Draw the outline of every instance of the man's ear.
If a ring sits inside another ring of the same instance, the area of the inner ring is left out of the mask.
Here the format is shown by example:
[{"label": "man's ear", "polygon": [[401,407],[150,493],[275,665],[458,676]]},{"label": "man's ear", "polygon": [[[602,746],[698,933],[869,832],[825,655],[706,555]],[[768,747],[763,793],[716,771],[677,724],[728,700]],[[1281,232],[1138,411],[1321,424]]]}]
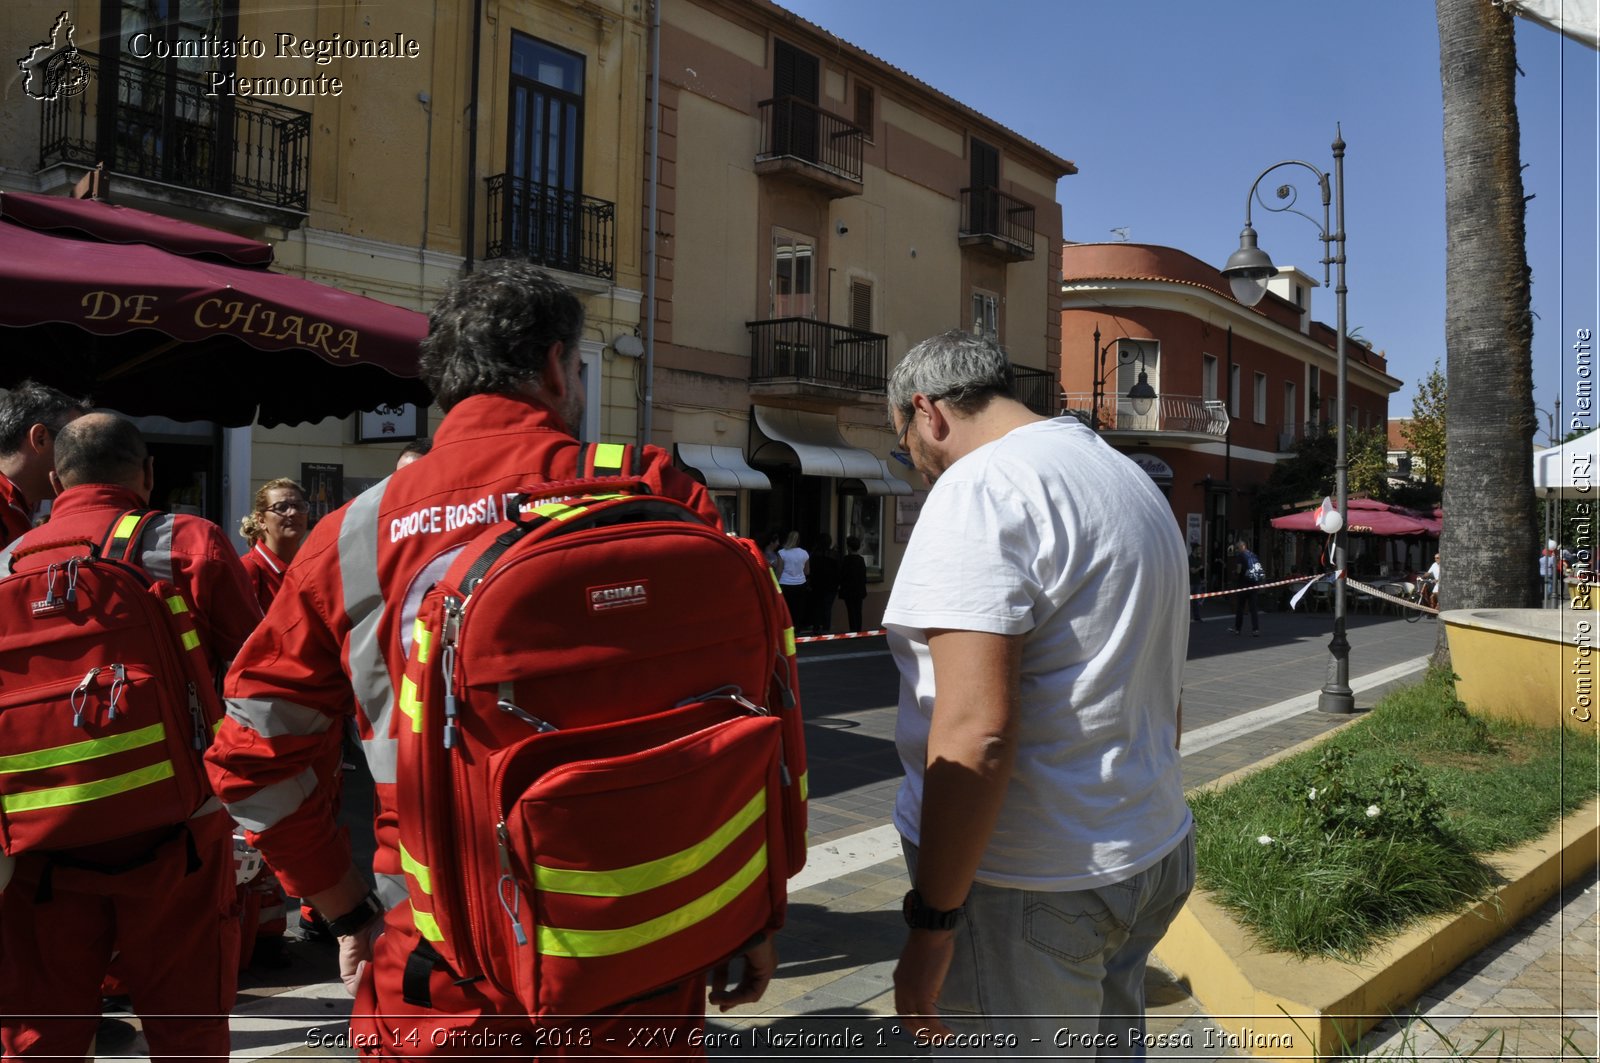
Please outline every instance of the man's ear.
[{"label": "man's ear", "polygon": [[47,474],[49,484],[54,495],[60,495],[65,489],[65,487],[54,469],[50,469]]},{"label": "man's ear", "polygon": [[49,427],[41,423],[37,423],[30,426],[26,438],[27,443],[36,453],[42,453],[53,444],[53,435]]},{"label": "man's ear", "polygon": [[142,496],[147,505],[152,493],[155,479],[154,470],[154,464],[155,460],[153,456],[147,456],[144,460],[142,472]]},{"label": "man's ear", "polygon": [[540,385],[541,393],[553,402],[564,398],[568,389],[569,380],[566,362],[567,353],[564,343],[558,340],[551,344],[546,353],[545,362],[540,374]]},{"label": "man's ear", "polygon": [[920,413],[925,414],[929,422],[928,426],[934,440],[941,441],[947,437],[951,430],[951,423],[945,412],[940,409],[936,401],[923,394],[918,393],[913,396],[913,417]]}]

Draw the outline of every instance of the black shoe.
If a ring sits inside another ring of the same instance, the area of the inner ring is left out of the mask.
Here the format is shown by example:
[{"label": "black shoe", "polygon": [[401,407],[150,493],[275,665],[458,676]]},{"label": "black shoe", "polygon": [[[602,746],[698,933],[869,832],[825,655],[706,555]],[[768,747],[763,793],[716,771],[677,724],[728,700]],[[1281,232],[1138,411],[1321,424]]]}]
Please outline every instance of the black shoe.
[{"label": "black shoe", "polygon": [[255,940],[249,965],[259,970],[281,970],[290,966],[292,961],[288,954],[286,938],[280,935],[269,936]]},{"label": "black shoe", "polygon": [[299,932],[301,940],[328,943],[335,943],[336,939],[329,928],[327,922],[319,913],[307,906],[303,906],[300,913]]}]

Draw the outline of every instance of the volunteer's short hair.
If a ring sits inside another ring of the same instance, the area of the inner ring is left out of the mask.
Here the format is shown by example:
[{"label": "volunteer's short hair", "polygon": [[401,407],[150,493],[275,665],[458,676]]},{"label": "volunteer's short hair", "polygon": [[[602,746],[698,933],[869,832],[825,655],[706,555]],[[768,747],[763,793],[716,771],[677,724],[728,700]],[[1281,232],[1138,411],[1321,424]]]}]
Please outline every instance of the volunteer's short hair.
[{"label": "volunteer's short hair", "polygon": [[569,289],[525,260],[504,259],[485,264],[453,284],[429,314],[429,336],[421,343],[419,363],[422,376],[441,408],[447,412],[460,400],[476,394],[515,394],[542,372],[549,347],[561,341],[571,357],[575,357],[584,322],[583,305]]},{"label": "volunteer's short hair", "polygon": [[280,477],[268,481],[258,488],[253,497],[252,511],[241,518],[239,531],[241,536],[253,544],[265,538],[265,532],[259,515],[265,512],[271,492],[275,490],[292,490],[299,494],[303,501],[309,499],[305,490],[297,481],[287,477]]},{"label": "volunteer's short hair", "polygon": [[123,484],[139,475],[148,456],[148,450],[138,429],[132,422],[112,414],[92,414],[76,419],[61,429],[55,440],[55,471],[64,486],[70,487],[82,484]]},{"label": "volunteer's short hair", "polygon": [[401,454],[415,454],[419,456],[423,456],[429,453],[432,447],[432,442],[431,438],[420,438],[408,442],[402,449]]},{"label": "volunteer's short hair", "polygon": [[904,420],[913,414],[912,398],[917,392],[946,402],[963,415],[970,415],[982,409],[995,395],[1011,395],[1014,375],[1008,358],[993,341],[959,330],[953,330],[925,340],[910,349],[890,373],[887,388],[888,407]]},{"label": "volunteer's short hair", "polygon": [[90,399],[70,396],[54,388],[27,380],[10,389],[0,400],[0,455],[14,454],[21,448],[31,427],[36,424],[46,425],[53,435],[57,435],[66,422],[79,415],[90,411],[94,407]]}]

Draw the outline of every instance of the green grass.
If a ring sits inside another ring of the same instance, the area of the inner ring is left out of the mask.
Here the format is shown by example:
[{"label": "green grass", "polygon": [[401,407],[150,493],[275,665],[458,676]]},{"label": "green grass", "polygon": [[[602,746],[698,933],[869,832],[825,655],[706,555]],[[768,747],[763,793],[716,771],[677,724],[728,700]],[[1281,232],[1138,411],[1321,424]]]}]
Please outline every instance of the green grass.
[{"label": "green grass", "polygon": [[1198,882],[1272,950],[1355,959],[1421,917],[1459,910],[1491,890],[1496,878],[1485,857],[1538,836],[1596,792],[1594,737],[1580,734],[1473,717],[1456,699],[1450,675],[1431,672],[1423,682],[1390,695],[1364,718],[1317,747],[1221,789],[1191,799],[1198,827]]}]

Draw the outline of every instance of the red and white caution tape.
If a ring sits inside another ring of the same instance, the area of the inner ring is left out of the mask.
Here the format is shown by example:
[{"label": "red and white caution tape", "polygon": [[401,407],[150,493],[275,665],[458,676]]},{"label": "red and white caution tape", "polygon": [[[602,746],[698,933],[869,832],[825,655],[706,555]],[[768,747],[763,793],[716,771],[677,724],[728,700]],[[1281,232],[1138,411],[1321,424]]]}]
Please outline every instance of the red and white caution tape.
[{"label": "red and white caution tape", "polygon": [[1401,606],[1412,608],[1433,616],[1439,615],[1439,609],[1422,605],[1416,601],[1397,597],[1356,580],[1347,580],[1348,585],[1367,594]]},{"label": "red and white caution tape", "polygon": [[797,636],[794,641],[798,644],[862,638],[886,635],[886,628],[865,631],[848,633],[806,636]]},{"label": "red and white caution tape", "polygon": [[1254,584],[1213,592],[1206,592],[1190,595],[1190,600],[1196,600],[1220,597],[1251,591],[1255,591],[1294,584],[1306,578],[1302,576],[1295,576],[1286,579],[1268,583]]}]

